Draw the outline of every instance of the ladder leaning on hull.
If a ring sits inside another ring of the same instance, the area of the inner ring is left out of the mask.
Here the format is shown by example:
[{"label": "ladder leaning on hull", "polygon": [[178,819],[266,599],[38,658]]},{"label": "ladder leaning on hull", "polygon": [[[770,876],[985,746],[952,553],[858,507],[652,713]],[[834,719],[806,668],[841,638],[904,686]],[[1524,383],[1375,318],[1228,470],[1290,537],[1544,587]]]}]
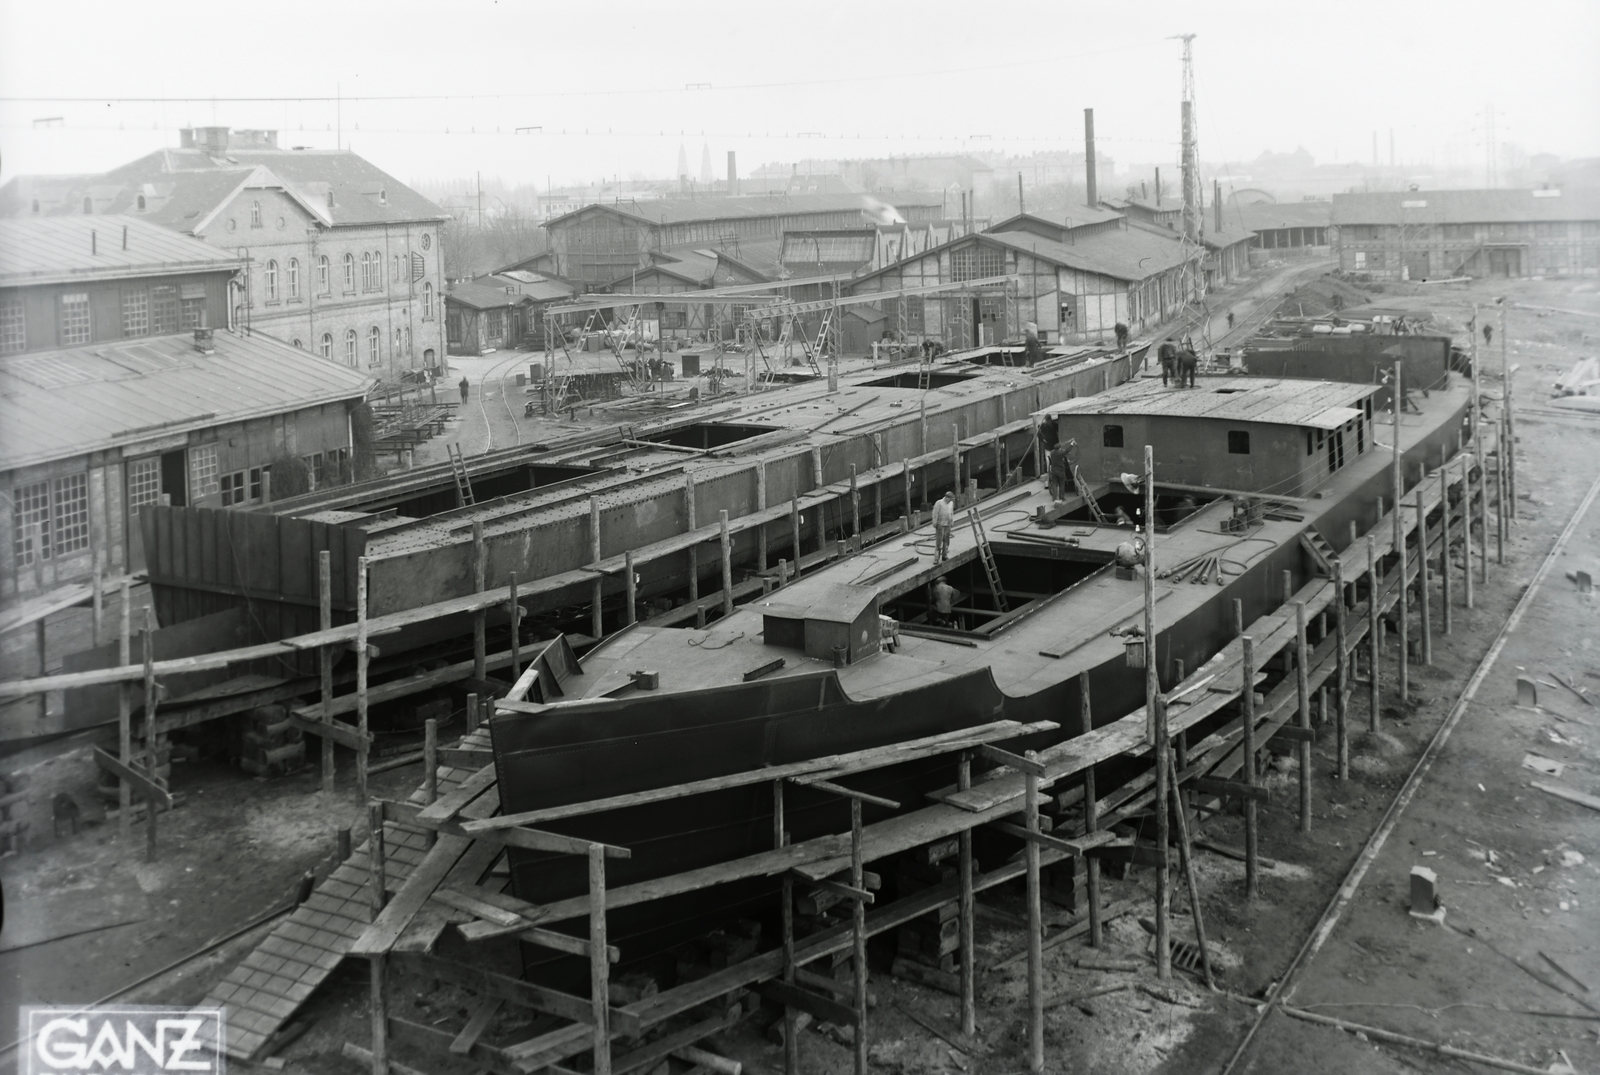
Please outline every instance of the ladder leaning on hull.
[{"label": "ladder leaning on hull", "polygon": [[1004,613],[1010,610],[1002,587],[996,561],[978,515],[977,507],[969,508],[967,517],[973,533],[979,557],[985,572],[989,588],[994,597],[998,611]]},{"label": "ladder leaning on hull", "polygon": [[459,506],[463,507],[475,505],[475,500],[469,477],[458,442],[447,445],[447,452],[458,494]]}]

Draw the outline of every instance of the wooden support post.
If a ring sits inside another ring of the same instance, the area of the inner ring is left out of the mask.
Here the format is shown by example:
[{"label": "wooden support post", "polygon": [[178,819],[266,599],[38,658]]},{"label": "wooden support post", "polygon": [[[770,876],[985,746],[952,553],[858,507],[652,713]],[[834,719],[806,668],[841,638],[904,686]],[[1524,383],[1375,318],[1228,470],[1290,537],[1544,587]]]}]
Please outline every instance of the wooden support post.
[{"label": "wooden support post", "polygon": [[466,717],[466,729],[469,734],[478,730],[480,721],[479,694],[470,692],[467,696]]},{"label": "wooden support post", "polygon": [[1442,463],[1440,468],[1441,550],[1439,560],[1439,572],[1441,584],[1442,633],[1449,636],[1453,631],[1452,590],[1449,555],[1452,538],[1451,511],[1449,500],[1449,463]]},{"label": "wooden support post", "polygon": [[[429,718],[425,720],[424,759],[424,805],[432,805],[438,798],[438,721],[434,718]],[[431,829],[427,832],[427,845],[431,848],[436,841],[437,833]]]},{"label": "wooden support post", "polygon": [[357,785],[359,798],[364,802],[368,801],[368,773],[370,742],[368,738],[368,681],[370,658],[370,648],[368,642],[368,558],[363,556],[358,559],[357,578],[357,728],[362,741],[356,752]]},{"label": "wooden support post", "polygon": [[1424,665],[1432,665],[1431,632],[1431,577],[1428,530],[1426,516],[1423,482],[1419,481],[1416,491],[1417,528],[1418,536],[1418,573],[1417,582],[1420,610],[1421,636],[1421,658]]},{"label": "wooden support post", "polygon": [[992,437],[997,492],[1005,487],[1006,467],[1006,459],[1001,435],[996,429]]},{"label": "wooden support post", "polygon": [[885,469],[881,433],[873,433],[874,457],[874,470],[876,477],[874,484],[874,508],[873,525],[874,529],[881,527],[883,520],[883,490]]},{"label": "wooden support post", "polygon": [[[764,512],[768,506],[767,469],[764,461],[756,464],[756,484],[757,510]],[[765,522],[756,527],[757,545],[757,572],[765,572],[768,566],[767,530]]]},{"label": "wooden support post", "polygon": [[[1025,844],[1028,914],[1028,929],[1029,1071],[1038,1072],[1044,1069],[1044,1034],[1043,927],[1040,876],[1039,841],[1029,838]],[[1031,769],[1025,772],[1025,827],[1030,836],[1039,832],[1039,776]],[[1029,761],[1036,761],[1037,753],[1030,750],[1026,756]]]},{"label": "wooden support post", "polygon": [[[481,593],[487,588],[487,552],[481,520],[474,520],[472,525],[474,592]],[[473,613],[474,677],[481,681],[487,677],[486,658],[487,654],[486,639],[486,623],[487,609]]]},{"label": "wooden support post", "polygon": [[919,438],[918,455],[924,455],[928,452],[927,419],[927,394],[924,392],[919,394]]},{"label": "wooden support post", "polygon": [[822,450],[820,446],[813,446],[811,450],[813,489],[820,489],[824,484],[824,474]]},{"label": "wooden support post", "polygon": [[1336,712],[1335,719],[1338,777],[1343,787],[1349,778],[1348,703],[1350,675],[1350,655],[1347,650],[1346,603],[1342,560],[1341,556],[1333,562],[1333,578],[1335,590],[1336,688]]},{"label": "wooden support post", "polygon": [[1380,701],[1381,629],[1382,621],[1379,614],[1380,583],[1374,538],[1369,534],[1366,540],[1366,545],[1369,586],[1368,622],[1369,662],[1369,730],[1376,733],[1381,727]]},{"label": "wooden support post", "polygon": [[[963,828],[958,836],[958,858],[960,893],[959,915],[961,1018],[962,1033],[968,1035],[976,1034],[975,891],[973,885],[973,836],[971,828]],[[971,751],[961,751],[958,758],[957,788],[963,792],[971,788]]]},{"label": "wooden support post", "polygon": [[[334,648],[329,645],[319,646],[319,680],[322,723],[326,724],[332,722]],[[322,549],[319,553],[319,628],[327,632],[332,626],[331,591],[331,553]],[[336,779],[335,744],[331,736],[323,736],[321,748],[321,790],[325,793],[333,793]]]},{"label": "wooden support post", "polygon": [[92,582],[91,606],[92,616],[92,645],[97,648],[102,644],[104,622],[104,604],[102,591],[104,580],[104,571],[99,561],[99,550],[95,550],[95,563]]},{"label": "wooden support post", "polygon": [[1236,636],[1241,635],[1244,630],[1244,625],[1242,603],[1241,599],[1235,598],[1231,604],[1232,633]]},{"label": "wooden support post", "polygon": [[387,1036],[386,958],[382,953],[370,957],[371,1050],[373,1075],[392,1075],[387,1057]]},{"label": "wooden support post", "polygon": [[913,477],[908,459],[902,458],[903,509],[903,515],[909,520],[916,510],[913,500]]},{"label": "wooden support post", "polygon": [[[697,529],[697,500],[694,474],[685,474],[685,500],[686,528],[691,533]],[[689,578],[688,583],[689,599],[692,604],[697,604],[699,596],[699,580],[698,576],[699,556],[698,544],[691,544],[687,551]],[[703,627],[703,612],[697,609],[697,627]]]},{"label": "wooden support post", "polygon": [[[390,1075],[387,1060],[387,1021],[384,955],[380,954],[370,958],[370,996],[373,1075]],[[373,910],[374,921],[382,911],[387,901],[387,877],[384,823],[384,805],[380,802],[368,803],[369,851],[369,897]]]},{"label": "wooden support post", "polygon": [[952,424],[953,437],[951,449],[952,481],[958,504],[960,503],[964,487],[962,471],[962,457],[960,441],[959,424]]},{"label": "wooden support post", "polygon": [[520,630],[521,610],[519,598],[517,572],[508,572],[508,611],[511,629],[510,640],[511,664],[513,681],[521,677],[520,642]]},{"label": "wooden support post", "polygon": [[1158,856],[1156,871],[1155,915],[1158,977],[1164,980],[1172,977],[1171,948],[1171,882],[1169,862],[1170,846],[1170,819],[1172,811],[1172,794],[1165,700],[1158,695],[1154,702],[1157,726],[1154,760],[1156,767],[1156,852]]},{"label": "wooden support post", "polygon": [[[144,672],[145,758],[145,771],[152,783],[160,783],[158,772],[158,741],[156,718],[158,688],[154,673],[153,636],[153,610],[146,605],[141,642]],[[158,804],[154,797],[147,794],[146,798],[147,836],[146,859],[153,862],[157,853]]]},{"label": "wooden support post", "polygon": [[1508,527],[1508,490],[1506,456],[1507,446],[1505,415],[1503,409],[1496,423],[1497,453],[1495,472],[1496,486],[1496,565],[1504,565],[1504,548]]},{"label": "wooden support post", "polygon": [[[629,549],[624,551],[625,591],[625,625],[635,624],[637,617],[637,579],[633,556],[633,551]],[[763,531],[762,538],[762,545],[764,554],[765,539]]]},{"label": "wooden support post", "polygon": [[[125,682],[118,685],[118,702],[119,760],[125,767],[132,764],[131,699],[132,683]],[[124,578],[119,591],[119,639],[118,664],[125,667],[131,663],[131,641],[130,620],[131,614],[130,583]],[[119,824],[122,837],[125,843],[131,837],[131,818],[132,788],[126,780],[119,780]]]},{"label": "wooden support post", "polygon": [[[1296,647],[1295,656],[1298,721],[1299,728],[1309,733],[1311,729],[1309,671],[1309,649],[1307,636],[1305,606],[1303,601],[1297,601],[1295,605],[1296,621]],[[1312,744],[1308,736],[1299,743],[1300,782],[1300,830],[1302,834],[1311,832],[1312,812],[1312,788],[1311,784]]]},{"label": "wooden support post", "polygon": [[1158,744],[1157,731],[1156,700],[1160,692],[1154,619],[1154,590],[1153,585],[1155,570],[1154,545],[1154,519],[1153,446],[1146,444],[1143,450],[1143,475],[1145,490],[1145,506],[1142,530],[1145,544],[1143,571],[1143,617],[1145,656],[1145,703],[1147,722],[1147,740],[1153,745]]},{"label": "wooden support post", "polygon": [[[1103,942],[1100,891],[1100,878],[1099,859],[1094,856],[1085,856],[1087,894],[1089,906],[1089,942],[1092,948],[1100,948]],[[1083,777],[1084,801],[1084,836],[1092,836],[1098,829],[1098,809],[1094,765],[1085,766]],[[1087,736],[1093,729],[1089,676],[1087,672],[1081,672],[1078,677],[1080,700],[1080,731]]]},{"label": "wooden support post", "polygon": [[1473,545],[1471,465],[1465,455],[1461,460],[1463,559],[1463,568],[1462,572],[1464,595],[1464,604],[1467,609],[1474,609],[1474,594]]},{"label": "wooden support post", "polygon": [[[601,559],[601,527],[599,502],[597,496],[589,497],[591,561],[598,570]],[[593,586],[592,605],[592,634],[598,640],[604,637],[603,620],[603,576],[596,570]]]},{"label": "wooden support post", "polygon": [[1505,418],[1506,445],[1505,454],[1507,479],[1506,488],[1510,506],[1510,519],[1517,518],[1516,464],[1514,402],[1514,369],[1508,365],[1507,354],[1508,337],[1506,331],[1507,304],[1501,304],[1500,311],[1501,362],[1503,381],[1503,407]]},{"label": "wooden support post", "polygon": [[719,516],[722,593],[722,607],[724,616],[732,615],[734,609],[732,564],[731,560],[732,546],[729,524],[729,516],[727,510],[721,510]]},{"label": "wooden support post", "polygon": [[[857,1021],[854,1037],[854,1075],[867,1075],[867,1033],[868,989],[867,938],[864,900],[855,898],[852,902],[853,944],[852,953],[855,993],[854,999]],[[864,889],[862,801],[853,795],[850,800],[851,816],[851,886],[859,891]]]},{"label": "wooden support post", "polygon": [[593,1018],[593,1075],[611,1075],[609,1018],[610,1010],[609,987],[609,968],[606,911],[605,847],[601,844],[590,844],[588,850],[589,901],[589,932],[591,995]]},{"label": "wooden support post", "polygon": [[[1256,669],[1252,637],[1246,634],[1241,640],[1243,648],[1241,710],[1243,732],[1241,782],[1247,785],[1255,784],[1255,726],[1254,679]],[[1251,795],[1244,801],[1245,831],[1246,899],[1254,899],[1259,895],[1258,830],[1257,803]]]},{"label": "wooden support post", "polygon": [[[791,872],[785,871],[781,886],[781,916],[783,959],[783,982],[792,986],[796,979],[796,965],[793,908],[793,880]],[[784,1009],[784,1035],[785,1075],[799,1075],[798,1013],[795,1009],[786,1005]],[[774,812],[774,844],[778,849],[788,844],[785,822],[783,780],[773,780]]]},{"label": "wooden support post", "polygon": [[[47,617],[40,617],[35,622],[35,630],[37,661],[37,674],[41,677],[48,675],[47,656]],[[44,695],[41,702],[41,708],[48,709],[48,696]],[[35,548],[41,547],[36,543]]]},{"label": "wooden support post", "polygon": [[861,532],[861,522],[860,499],[856,465],[851,463],[849,471],[849,494],[851,502],[852,520],[851,537],[858,537]]},{"label": "wooden support post", "polygon": [[791,522],[794,569],[794,576],[797,580],[801,574],[801,516],[798,503],[798,498],[794,496],[791,500]]},{"label": "wooden support post", "polygon": [[[1193,860],[1193,847],[1189,836],[1187,812],[1180,801],[1179,807],[1174,813],[1177,824],[1181,862],[1189,895],[1197,945],[1200,954],[1205,980],[1209,988],[1215,989],[1216,985],[1209,957],[1201,898],[1196,871]],[[1178,772],[1169,754],[1167,766],[1173,785],[1177,786]]]},{"label": "wooden support post", "polygon": [[369,846],[369,901],[373,909],[374,919],[382,911],[387,901],[387,877],[385,831],[385,808],[383,802],[368,802],[367,807]]},{"label": "wooden support post", "polygon": [[1396,358],[1394,365],[1393,425],[1392,430],[1392,491],[1393,495],[1392,544],[1398,563],[1397,619],[1399,635],[1398,676],[1398,695],[1402,705],[1408,697],[1409,657],[1409,604],[1407,540],[1407,529],[1403,520],[1404,475],[1401,442],[1401,425],[1404,399],[1402,383],[1402,360]]}]

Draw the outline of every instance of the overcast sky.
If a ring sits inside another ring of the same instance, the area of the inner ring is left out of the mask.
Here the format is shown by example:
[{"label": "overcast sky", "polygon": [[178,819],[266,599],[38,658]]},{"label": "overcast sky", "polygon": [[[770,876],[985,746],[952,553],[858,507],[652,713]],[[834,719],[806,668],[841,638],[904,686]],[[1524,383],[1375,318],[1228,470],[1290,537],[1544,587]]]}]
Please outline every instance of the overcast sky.
[{"label": "overcast sky", "polygon": [[0,0],[0,179],[18,174],[101,170],[177,141],[177,128],[193,124],[278,128],[281,144],[353,148],[403,180],[486,175],[514,182],[590,182],[613,175],[671,177],[682,145],[696,177],[707,145],[719,178],[733,149],[743,174],[768,161],[976,149],[1019,151],[1081,146],[1083,107],[1094,107],[1101,150],[1124,165],[1177,160],[1181,44],[1167,36],[1193,32],[1201,158],[1240,161],[1302,145],[1321,162],[1371,160],[1375,130],[1386,163],[1392,128],[1399,159],[1420,171],[1453,163],[1483,166],[1486,119],[1492,105],[1499,141],[1567,157],[1600,156],[1600,3],[1596,0],[1275,2],[877,2],[794,4],[710,2],[445,2],[223,4],[183,1],[135,7]]}]

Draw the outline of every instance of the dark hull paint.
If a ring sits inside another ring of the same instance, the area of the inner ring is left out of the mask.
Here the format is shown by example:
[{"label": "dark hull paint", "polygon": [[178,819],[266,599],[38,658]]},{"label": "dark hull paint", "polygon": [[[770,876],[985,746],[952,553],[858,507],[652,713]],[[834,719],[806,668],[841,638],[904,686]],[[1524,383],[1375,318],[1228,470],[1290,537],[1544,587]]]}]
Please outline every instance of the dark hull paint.
[{"label": "dark hull paint", "polygon": [[[880,699],[851,700],[832,670],[745,685],[622,699],[536,715],[498,715],[491,724],[503,808],[507,813],[614,795],[904,741],[1001,719],[1058,721],[1062,730],[1007,744],[1011,749],[1038,748],[1072,737],[1079,731],[1079,691],[1076,677],[1023,697],[1007,697],[986,669]],[[631,859],[607,861],[610,888],[760,853],[773,847],[772,787],[757,785],[542,824],[540,828],[629,847]],[[1203,604],[1157,637],[1156,660],[1163,689],[1173,684],[1178,660],[1191,671],[1215,654],[1231,637],[1232,601],[1241,600],[1246,624],[1280,607],[1287,570],[1296,589],[1310,577],[1300,543],[1289,540],[1250,563]],[[612,911],[607,926],[628,961],[646,958],[716,923],[770,906],[780,879],[769,876]],[[586,868],[579,858],[513,850],[510,855],[515,894],[537,905],[586,892]],[[1350,520],[1365,530],[1377,517],[1377,497],[1389,498],[1392,478],[1386,468],[1345,490],[1335,503],[1306,502],[1308,521],[1337,549],[1348,544]],[[850,785],[913,808],[925,805],[927,793],[955,782],[953,757],[902,764],[849,779]],[[837,797],[792,786],[785,791],[786,823],[793,842],[849,830],[849,807]],[[1144,704],[1143,672],[1116,658],[1088,671],[1097,725],[1117,719]],[[1462,410],[1406,453],[1407,471],[1455,452]],[[559,979],[569,960],[529,947],[528,972]],[[867,824],[890,813],[869,804],[863,808]],[[555,926],[581,932],[581,922]]]}]

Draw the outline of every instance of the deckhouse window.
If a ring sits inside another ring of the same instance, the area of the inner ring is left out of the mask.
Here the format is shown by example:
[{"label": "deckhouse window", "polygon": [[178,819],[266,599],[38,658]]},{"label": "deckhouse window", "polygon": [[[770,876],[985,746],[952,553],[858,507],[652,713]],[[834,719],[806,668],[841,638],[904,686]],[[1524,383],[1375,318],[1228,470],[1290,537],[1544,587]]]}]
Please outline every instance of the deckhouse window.
[{"label": "deckhouse window", "polygon": [[1228,439],[1228,454],[1251,454],[1249,431],[1237,430],[1230,430],[1227,435]]},{"label": "deckhouse window", "polygon": [[1103,447],[1120,448],[1124,446],[1123,427],[1119,425],[1104,425],[1103,430]]}]

